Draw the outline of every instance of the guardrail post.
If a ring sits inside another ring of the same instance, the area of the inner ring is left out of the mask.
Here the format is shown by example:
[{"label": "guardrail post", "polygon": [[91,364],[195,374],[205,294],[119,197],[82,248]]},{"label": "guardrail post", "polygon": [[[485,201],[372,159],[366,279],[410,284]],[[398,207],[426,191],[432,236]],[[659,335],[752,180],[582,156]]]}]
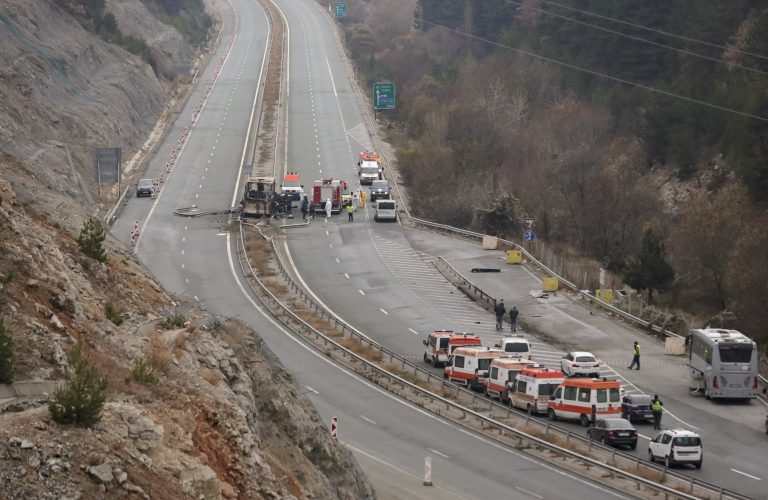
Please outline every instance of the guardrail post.
[{"label": "guardrail post", "polygon": [[692,476],[690,483],[690,493],[692,494],[694,490],[694,479]]},{"label": "guardrail post", "polygon": [[721,487],[719,491],[719,499],[721,500],[723,499],[724,489]]},{"label": "guardrail post", "polygon": [[566,438],[566,442],[569,443],[570,441],[571,436],[571,432],[569,431],[567,431]]},{"label": "guardrail post", "polygon": [[551,424],[547,423],[545,429],[545,434],[548,434],[550,429],[550,425]]}]

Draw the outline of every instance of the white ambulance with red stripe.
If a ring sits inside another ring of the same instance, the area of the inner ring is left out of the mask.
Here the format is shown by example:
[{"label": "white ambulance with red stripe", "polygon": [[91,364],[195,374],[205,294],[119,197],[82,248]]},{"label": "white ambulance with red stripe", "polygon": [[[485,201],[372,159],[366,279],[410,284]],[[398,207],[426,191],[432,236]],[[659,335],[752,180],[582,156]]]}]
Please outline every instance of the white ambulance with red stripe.
[{"label": "white ambulance with red stripe", "polygon": [[485,390],[486,395],[490,397],[501,401],[507,404],[509,391],[513,384],[518,373],[525,368],[535,368],[541,366],[531,361],[515,356],[506,355],[492,360],[490,366],[488,378],[486,379]]},{"label": "white ambulance with red stripe", "polygon": [[595,406],[597,418],[614,417],[621,418],[621,387],[619,381],[613,380],[590,378],[568,378],[561,383],[550,398],[547,411],[549,418],[554,421],[559,418],[579,420],[584,426],[588,426],[591,420],[592,406]]},{"label": "white ambulance with red stripe", "polygon": [[484,389],[486,381],[492,360],[503,356],[504,352],[499,349],[487,347],[460,347],[453,352],[447,365],[444,370],[444,378],[464,385],[473,390]]},{"label": "white ambulance with red stripe", "polygon": [[512,384],[509,394],[510,405],[514,407],[526,410],[529,414],[540,413],[546,413],[548,409],[548,404],[551,396],[565,379],[565,375],[561,371],[538,367],[536,368],[524,368],[517,374],[516,379]]},{"label": "white ambulance with red stripe", "polygon": [[482,342],[479,336],[467,333],[458,333],[448,330],[436,330],[429,334],[428,338],[422,342],[426,346],[423,356],[424,361],[431,364],[436,367],[446,365],[450,356],[457,348],[465,346],[481,346]]}]

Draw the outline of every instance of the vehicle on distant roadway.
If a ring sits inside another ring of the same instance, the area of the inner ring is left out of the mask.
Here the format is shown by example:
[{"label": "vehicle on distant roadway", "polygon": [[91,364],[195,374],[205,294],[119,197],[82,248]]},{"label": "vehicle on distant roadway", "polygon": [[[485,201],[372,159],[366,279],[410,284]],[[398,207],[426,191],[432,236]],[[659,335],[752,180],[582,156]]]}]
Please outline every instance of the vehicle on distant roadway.
[{"label": "vehicle on distant roadway", "polygon": [[548,409],[549,398],[555,392],[557,388],[564,380],[565,376],[561,371],[537,367],[535,368],[523,368],[517,375],[509,391],[510,405],[517,408],[526,410],[528,414],[541,413],[546,413]]},{"label": "vehicle on distant roadway", "polygon": [[577,376],[599,377],[601,363],[593,353],[580,351],[567,353],[562,357],[561,364],[561,369],[568,377]]},{"label": "vehicle on distant roadway", "polygon": [[743,334],[735,330],[706,328],[690,330],[689,335],[689,387],[692,393],[702,391],[706,398],[729,399],[754,399],[758,394],[758,352],[756,343]]},{"label": "vehicle on distant roadway", "polygon": [[370,185],[373,181],[377,180],[381,180],[381,169],[379,165],[374,161],[363,161],[359,167],[359,174],[360,184],[365,185]]},{"label": "vehicle on distant roadway", "polygon": [[391,221],[393,222],[397,220],[397,216],[396,201],[391,199],[379,199],[375,201],[374,218],[375,221]]},{"label": "vehicle on distant roadway", "polygon": [[389,184],[387,180],[374,180],[371,185],[370,192],[370,200],[372,203],[379,199],[390,199],[390,189]]},{"label": "vehicle on distant roadway", "polygon": [[467,346],[481,346],[481,340],[479,336],[465,332],[463,333],[454,332],[450,330],[435,330],[429,334],[427,338],[423,342],[425,349],[423,356],[424,361],[431,364],[436,367],[444,366],[449,360],[450,356],[457,348]]},{"label": "vehicle on distant roadway", "polygon": [[293,201],[299,201],[303,195],[304,191],[299,174],[295,172],[289,172],[284,175],[283,182],[281,186],[281,190],[283,194],[289,194]]},{"label": "vehicle on distant roadway", "polygon": [[621,445],[628,446],[633,450],[637,448],[638,432],[630,422],[623,418],[606,418],[604,419],[597,419],[593,427],[588,428],[586,436],[590,439],[600,441],[602,444],[614,446]]},{"label": "vehicle on distant roadway", "polygon": [[693,464],[697,469],[701,468],[703,461],[703,450],[701,440],[698,434],[684,429],[672,429],[661,431],[649,444],[648,455],[651,462],[660,459],[664,461],[665,465],[669,468],[676,464],[687,463]]},{"label": "vehicle on distant roadway", "polygon": [[499,342],[495,344],[495,347],[501,349],[506,353],[515,356],[519,356],[522,358],[531,359],[531,349],[528,340],[523,337],[518,335],[519,336],[503,336]]},{"label": "vehicle on distant roadway", "polygon": [[629,422],[653,420],[653,414],[650,405],[652,398],[650,395],[627,395],[622,398],[622,418],[627,419]]},{"label": "vehicle on distant roadway", "polygon": [[152,196],[154,189],[153,179],[149,178],[140,179],[137,185],[136,192],[136,197]]},{"label": "vehicle on distant roadway", "polygon": [[456,349],[450,357],[448,364],[444,369],[444,378],[450,381],[457,382],[472,390],[484,390],[490,370],[491,361],[504,355],[503,351],[486,347],[461,347]]},{"label": "vehicle on distant roadway", "polygon": [[550,398],[547,411],[549,419],[554,420],[559,418],[579,420],[583,426],[587,427],[591,420],[593,405],[597,418],[620,417],[621,411],[621,387],[619,382],[615,380],[580,378],[570,378],[563,381]]},{"label": "vehicle on distant roadway", "polygon": [[328,178],[324,179],[316,180],[313,187],[311,203],[313,208],[318,212],[324,211],[327,200],[331,199],[332,210],[330,211],[334,214],[340,213],[342,208],[342,202],[341,198],[343,181],[337,179]]}]

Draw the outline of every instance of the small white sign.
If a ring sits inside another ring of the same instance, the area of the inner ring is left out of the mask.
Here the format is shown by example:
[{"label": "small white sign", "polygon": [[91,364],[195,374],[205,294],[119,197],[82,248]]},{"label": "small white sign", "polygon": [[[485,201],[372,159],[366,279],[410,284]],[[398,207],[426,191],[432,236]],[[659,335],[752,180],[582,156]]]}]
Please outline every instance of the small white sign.
[{"label": "small white sign", "polygon": [[525,217],[523,220],[525,224],[528,229],[531,229],[535,221],[535,218],[529,217]]}]

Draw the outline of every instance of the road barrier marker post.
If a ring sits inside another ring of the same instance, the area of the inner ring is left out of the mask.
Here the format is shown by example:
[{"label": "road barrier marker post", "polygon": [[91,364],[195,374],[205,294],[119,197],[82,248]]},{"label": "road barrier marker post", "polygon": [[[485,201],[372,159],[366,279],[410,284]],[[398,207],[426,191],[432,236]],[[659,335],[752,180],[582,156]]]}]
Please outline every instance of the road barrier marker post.
[{"label": "road barrier marker post", "polygon": [[333,439],[337,439],[338,419],[339,418],[335,416],[331,418],[331,438]]},{"label": "road barrier marker post", "polygon": [[430,456],[425,456],[425,468],[423,486],[433,486],[432,477],[432,460]]}]

